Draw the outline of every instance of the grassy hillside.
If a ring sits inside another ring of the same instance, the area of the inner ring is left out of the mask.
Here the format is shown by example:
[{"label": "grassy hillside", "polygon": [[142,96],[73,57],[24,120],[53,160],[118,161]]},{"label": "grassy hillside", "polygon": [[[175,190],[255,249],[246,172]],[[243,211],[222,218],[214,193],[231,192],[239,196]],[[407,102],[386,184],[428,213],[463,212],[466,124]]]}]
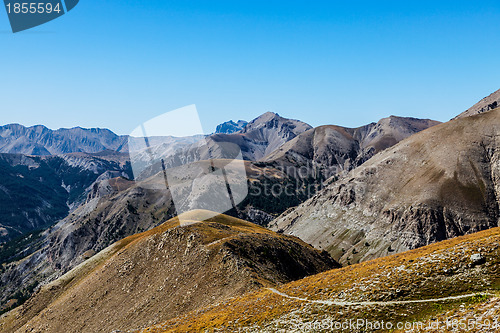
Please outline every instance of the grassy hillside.
[{"label": "grassy hillside", "polygon": [[273,287],[339,266],[324,252],[320,252],[296,238],[277,234],[269,230],[245,221],[223,215],[201,222],[207,211],[194,211],[183,216],[182,228],[177,218],[172,219],[152,230],[123,239],[94,256],[55,281],[45,286],[24,304],[0,318],[0,332],[28,332],[34,331],[55,332],[110,332],[114,330],[128,330],[149,326],[206,306],[265,287]]},{"label": "grassy hillside", "polygon": [[[283,285],[275,290],[264,288],[250,294],[230,299],[202,310],[189,313],[143,331],[148,332],[276,332],[309,332],[334,331],[357,332],[386,331],[366,328],[339,330],[321,330],[317,325],[325,321],[329,323],[360,319],[389,322],[418,322],[429,323],[437,318],[446,319],[447,315],[470,316],[485,309],[484,318],[492,318],[499,313],[500,301],[500,227],[485,231],[438,243],[414,250],[322,273]],[[471,258],[475,254],[481,254],[482,258],[475,263]]]}]

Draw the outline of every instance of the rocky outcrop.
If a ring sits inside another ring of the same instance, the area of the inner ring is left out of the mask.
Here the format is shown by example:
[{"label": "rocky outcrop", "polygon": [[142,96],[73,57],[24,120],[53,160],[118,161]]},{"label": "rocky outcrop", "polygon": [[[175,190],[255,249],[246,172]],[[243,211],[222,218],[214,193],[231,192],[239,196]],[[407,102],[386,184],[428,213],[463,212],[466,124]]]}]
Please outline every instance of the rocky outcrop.
[{"label": "rocky outcrop", "polygon": [[484,98],[473,106],[459,115],[454,119],[472,116],[486,112],[500,107],[500,89],[493,93],[488,96]]}]

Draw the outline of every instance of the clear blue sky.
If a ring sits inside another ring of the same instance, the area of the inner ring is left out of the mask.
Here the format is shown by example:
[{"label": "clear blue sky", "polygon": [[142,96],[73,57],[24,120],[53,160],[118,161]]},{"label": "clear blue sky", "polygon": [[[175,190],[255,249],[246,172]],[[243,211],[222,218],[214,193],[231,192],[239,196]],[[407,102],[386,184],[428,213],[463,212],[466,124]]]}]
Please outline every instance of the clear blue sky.
[{"label": "clear blue sky", "polygon": [[207,132],[219,123],[229,119],[251,119],[267,111],[277,112],[284,116],[303,120],[313,125],[334,124],[354,127],[391,115],[423,117],[446,121],[500,87],[500,1],[285,1],[235,0],[225,1],[111,0],[99,1],[81,0],[79,5],[67,15],[30,31],[12,35],[4,9],[0,9],[0,73],[1,123],[43,124],[51,128],[80,126],[87,127],[106,127],[121,134],[127,134],[142,122],[169,110],[195,103],[198,108]]}]

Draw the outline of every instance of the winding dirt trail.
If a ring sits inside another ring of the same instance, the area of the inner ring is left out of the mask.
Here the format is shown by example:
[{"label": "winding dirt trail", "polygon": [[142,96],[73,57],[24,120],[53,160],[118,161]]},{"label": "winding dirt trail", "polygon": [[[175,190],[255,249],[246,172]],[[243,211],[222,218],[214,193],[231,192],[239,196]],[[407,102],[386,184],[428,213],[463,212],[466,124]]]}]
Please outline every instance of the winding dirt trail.
[{"label": "winding dirt trail", "polygon": [[418,303],[423,303],[436,302],[461,299],[475,296],[477,295],[496,296],[495,294],[487,293],[477,293],[454,296],[439,298],[420,300],[395,301],[377,302],[372,302],[368,301],[364,302],[345,302],[341,301],[321,300],[309,300],[309,299],[292,296],[290,296],[277,290],[273,288],[267,288],[272,292],[283,297],[296,300],[312,303],[323,304],[337,306],[365,306],[382,305],[380,306],[395,305],[407,304]]}]

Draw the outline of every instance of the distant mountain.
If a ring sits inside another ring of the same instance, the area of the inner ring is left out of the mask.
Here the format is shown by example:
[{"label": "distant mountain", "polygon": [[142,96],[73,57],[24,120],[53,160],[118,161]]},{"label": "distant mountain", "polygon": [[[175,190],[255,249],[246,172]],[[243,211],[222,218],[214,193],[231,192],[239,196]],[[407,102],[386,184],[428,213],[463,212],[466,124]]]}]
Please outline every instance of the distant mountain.
[{"label": "distant mountain", "polygon": [[[42,125],[27,127],[17,124],[0,126],[0,153],[8,153],[43,156],[83,152],[88,153],[96,153],[107,150],[119,152],[128,152],[128,137],[127,135],[120,136],[107,129],[94,128],[88,129],[78,127],[67,129],[52,130]],[[263,126],[267,122],[277,121],[274,125],[269,125],[266,134],[262,133],[250,139],[254,145],[270,145],[270,149],[276,148],[280,142],[285,142],[290,136],[290,132],[295,134],[300,133],[305,124],[298,121],[294,121],[282,118],[275,114],[268,113],[252,121],[253,126]],[[240,120],[236,122],[230,121],[218,125],[215,134],[230,134],[242,132],[248,122]],[[165,144],[163,138],[151,138],[152,146]],[[276,138],[271,134],[274,130],[278,132],[283,129],[283,133],[278,133]],[[287,129],[280,127],[282,123],[286,126],[292,126]],[[173,141],[174,137],[166,137],[168,142]],[[300,124],[297,129],[290,128]],[[283,137],[275,142],[277,137]]]},{"label": "distant mountain", "polygon": [[416,133],[440,123],[436,121],[425,119],[407,118],[392,116],[383,119],[376,123],[372,123],[358,128],[348,128],[331,125],[321,126],[307,131],[286,143],[263,159],[262,161],[281,166],[298,168],[303,167],[310,172],[321,172],[324,178],[328,178],[342,171],[348,171],[360,165],[377,153],[392,146],[402,140]]},{"label": "distant mountain", "polygon": [[239,120],[235,122],[231,120],[217,126],[215,133],[216,134],[230,134],[234,133],[239,132],[248,124],[248,122],[243,120]]},{"label": "distant mountain", "polygon": [[119,151],[127,151],[128,136],[119,136],[106,129],[86,129],[78,127],[69,129],[65,129],[51,130],[44,126],[25,127],[18,124],[0,126],[0,153],[12,153],[28,155],[55,155],[80,152],[91,153],[96,153],[106,150]]},{"label": "distant mountain", "polygon": [[[2,332],[24,331],[29,330],[49,332],[108,332],[135,329],[163,321],[199,308],[216,304],[230,297],[239,296],[262,287],[272,287],[340,266],[328,254],[317,250],[294,237],[280,235],[245,221],[221,215],[203,222],[205,211],[193,211],[183,217],[191,221],[190,225],[181,227],[175,218],[150,231],[123,239],[97,254],[60,278],[41,288],[32,299],[0,320]],[[17,316],[16,320],[10,320],[10,315]]]},{"label": "distant mountain", "polygon": [[473,106],[456,117],[455,119],[460,118],[471,116],[483,113],[500,107],[500,89],[493,93],[488,96],[484,98]]},{"label": "distant mountain", "polygon": [[284,118],[275,113],[268,112],[253,120],[245,126],[245,128],[241,131],[241,135],[253,143],[245,147],[245,152],[252,155],[254,160],[258,160],[265,157],[280,147],[280,146],[296,137],[300,134],[312,128],[310,125],[298,120]]},{"label": "distant mountain", "polygon": [[[217,153],[222,151],[218,148],[222,144],[231,144],[239,147],[245,160],[256,161],[265,157],[285,143],[291,140],[300,134],[312,128],[311,126],[301,121],[284,118],[275,113],[267,112],[248,123],[241,131],[230,134],[218,133],[207,137],[208,151],[216,152],[211,158],[226,158],[225,154],[217,155]],[[198,152],[197,154],[203,159],[203,153]]]},{"label": "distant mountain", "polygon": [[[135,177],[142,180],[150,177],[161,171],[164,166],[171,168],[199,161],[214,159],[232,159],[237,158],[239,151],[243,160],[256,161],[265,157],[285,143],[291,140],[312,127],[306,123],[281,117],[277,114],[269,112],[260,116],[249,123],[239,132],[228,134],[220,133],[211,135],[204,138],[194,137],[184,139],[181,144],[177,143],[175,149],[171,149],[172,145],[168,137],[164,138],[165,144],[156,146],[133,157],[133,161],[138,165],[142,165],[141,172]],[[192,143],[189,139],[194,138],[196,142]],[[153,158],[149,157],[152,151]],[[140,163],[145,160],[148,163]]]},{"label": "distant mountain", "polygon": [[286,212],[272,223],[272,229],[297,236],[319,248],[327,250],[343,263],[353,263],[415,248],[435,242],[494,227],[499,226],[500,180],[500,142],[496,139],[500,134],[500,108],[472,117],[466,117],[433,127],[412,136],[375,156],[337,181],[332,180],[331,184],[301,205]]}]

